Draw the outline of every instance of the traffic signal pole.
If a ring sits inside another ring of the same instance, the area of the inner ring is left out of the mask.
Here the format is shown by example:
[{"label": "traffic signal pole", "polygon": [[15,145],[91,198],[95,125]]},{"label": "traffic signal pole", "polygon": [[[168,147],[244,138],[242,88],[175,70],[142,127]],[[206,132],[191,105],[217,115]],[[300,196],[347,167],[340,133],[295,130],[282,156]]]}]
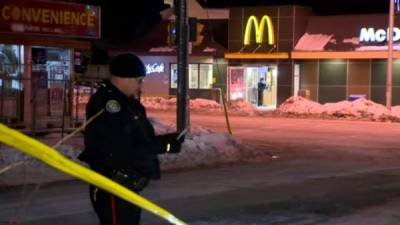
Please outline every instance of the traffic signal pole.
[{"label": "traffic signal pole", "polygon": [[390,0],[389,22],[388,49],[387,73],[386,97],[386,107],[390,110],[391,110],[392,102],[392,80],[393,66],[393,45],[394,15],[394,1],[396,0]]},{"label": "traffic signal pole", "polygon": [[178,78],[177,101],[177,129],[179,133],[186,129],[189,125],[188,120],[189,116],[187,92],[188,86],[188,28],[187,5],[187,0],[177,0],[177,4],[174,6],[178,8],[177,11],[176,23],[177,25],[177,43],[178,53],[177,57],[178,63]]}]

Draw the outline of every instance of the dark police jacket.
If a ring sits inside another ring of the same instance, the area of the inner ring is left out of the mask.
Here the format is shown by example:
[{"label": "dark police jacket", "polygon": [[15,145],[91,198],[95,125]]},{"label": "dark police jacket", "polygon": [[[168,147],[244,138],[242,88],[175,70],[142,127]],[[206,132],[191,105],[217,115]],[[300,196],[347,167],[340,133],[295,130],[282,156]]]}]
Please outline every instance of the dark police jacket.
[{"label": "dark police jacket", "polygon": [[147,118],[145,108],[138,100],[129,98],[121,92],[113,85],[109,81],[105,81],[102,86],[90,99],[87,105],[86,112],[87,120],[104,108],[104,112],[86,127],[85,132],[85,148],[79,159],[88,163],[90,167],[104,174],[114,169],[131,169],[136,171],[148,178],[157,179],[160,177],[159,161],[157,155],[164,152],[165,146],[155,134],[154,129],[152,125]]},{"label": "dark police jacket", "polygon": [[258,82],[258,91],[263,91],[267,89],[267,87],[266,83]]}]

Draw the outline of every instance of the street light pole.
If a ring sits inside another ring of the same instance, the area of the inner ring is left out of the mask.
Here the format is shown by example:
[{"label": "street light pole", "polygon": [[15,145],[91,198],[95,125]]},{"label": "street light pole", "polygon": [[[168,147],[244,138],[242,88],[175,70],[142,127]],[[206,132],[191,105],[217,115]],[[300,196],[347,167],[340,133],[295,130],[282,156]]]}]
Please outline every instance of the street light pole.
[{"label": "street light pole", "polygon": [[387,75],[386,96],[386,107],[390,110],[391,110],[392,102],[392,89],[393,59],[393,48],[394,18],[394,1],[396,0],[390,0],[389,22],[388,41],[388,52],[387,71]]},{"label": "street light pole", "polygon": [[188,125],[188,119],[189,113],[187,101],[188,77],[188,28],[187,5],[187,0],[177,0],[177,4],[176,7],[178,7],[176,22],[177,26],[177,31],[178,53],[177,59],[178,61],[178,76],[177,99],[177,131],[182,132]]}]

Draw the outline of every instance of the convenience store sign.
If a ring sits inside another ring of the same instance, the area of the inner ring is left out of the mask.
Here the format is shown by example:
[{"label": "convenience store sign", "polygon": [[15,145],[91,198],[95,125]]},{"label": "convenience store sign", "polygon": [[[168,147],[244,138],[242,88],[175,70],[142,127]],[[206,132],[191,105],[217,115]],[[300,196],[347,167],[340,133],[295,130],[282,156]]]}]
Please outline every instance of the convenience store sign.
[{"label": "convenience store sign", "polygon": [[34,34],[50,36],[76,37],[83,38],[100,38],[100,7],[95,6],[71,3],[25,0],[2,0],[0,3],[0,32],[5,33]]}]

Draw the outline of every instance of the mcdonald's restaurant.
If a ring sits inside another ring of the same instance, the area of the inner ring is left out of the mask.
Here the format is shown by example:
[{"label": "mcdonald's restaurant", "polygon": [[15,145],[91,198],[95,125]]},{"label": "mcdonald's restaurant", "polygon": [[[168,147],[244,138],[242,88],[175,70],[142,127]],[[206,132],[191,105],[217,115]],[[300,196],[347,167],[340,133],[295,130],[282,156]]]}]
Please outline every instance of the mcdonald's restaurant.
[{"label": "mcdonald's restaurant", "polygon": [[70,124],[73,116],[72,103],[73,96],[72,85],[72,79],[75,74],[75,69],[80,66],[81,52],[90,48],[90,40],[100,38],[100,7],[73,3],[29,0],[3,0],[0,5],[0,121],[22,129],[32,130],[59,127]]},{"label": "mcdonald's restaurant", "polygon": [[[230,100],[243,99],[261,108],[274,109],[286,99],[295,95],[300,95],[321,103],[351,100],[360,97],[365,97],[378,103],[385,104],[386,98],[387,45],[388,27],[387,15],[356,15],[318,16],[314,15],[311,8],[299,6],[276,6],[272,7],[257,7],[231,8],[228,29],[228,50],[224,58],[228,60],[227,77],[227,95]],[[396,27],[394,31],[393,91],[392,105],[400,105],[400,40],[400,29]]]}]

